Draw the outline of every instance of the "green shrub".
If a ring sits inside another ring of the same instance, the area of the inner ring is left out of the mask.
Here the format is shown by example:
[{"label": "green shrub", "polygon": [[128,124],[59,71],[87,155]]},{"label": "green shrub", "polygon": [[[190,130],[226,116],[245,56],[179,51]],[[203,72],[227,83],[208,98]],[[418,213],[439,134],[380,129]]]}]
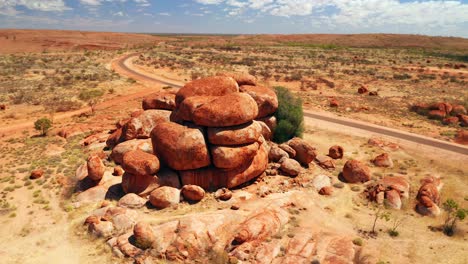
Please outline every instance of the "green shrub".
[{"label": "green shrub", "polygon": [[40,131],[42,136],[45,136],[47,132],[52,126],[52,122],[50,119],[46,118],[41,118],[37,120],[36,120],[34,124],[34,126],[36,130]]},{"label": "green shrub", "polygon": [[282,143],[294,137],[302,137],[303,129],[303,117],[302,100],[298,97],[294,96],[289,90],[283,87],[275,87],[275,91],[278,97],[279,107],[275,115],[277,120],[277,126],[274,132],[274,141],[278,143]]}]

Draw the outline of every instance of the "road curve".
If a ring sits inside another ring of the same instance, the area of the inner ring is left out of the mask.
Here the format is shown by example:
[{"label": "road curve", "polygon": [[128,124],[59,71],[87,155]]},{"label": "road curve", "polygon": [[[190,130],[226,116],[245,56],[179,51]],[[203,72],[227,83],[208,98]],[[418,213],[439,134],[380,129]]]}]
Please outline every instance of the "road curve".
[{"label": "road curve", "polygon": [[[304,116],[319,120],[333,123],[359,129],[374,133],[399,139],[440,149],[465,155],[468,155],[468,147],[461,145],[432,138],[403,131],[398,130],[382,126],[346,118],[335,116],[327,112],[316,112],[304,111]],[[183,86],[163,80],[159,79],[155,76],[150,76],[133,70],[126,66],[126,61],[135,56],[139,55],[139,53],[133,53],[119,58],[117,63],[120,68],[120,72],[128,76],[134,77],[137,81],[150,82],[166,85],[178,88]]]}]

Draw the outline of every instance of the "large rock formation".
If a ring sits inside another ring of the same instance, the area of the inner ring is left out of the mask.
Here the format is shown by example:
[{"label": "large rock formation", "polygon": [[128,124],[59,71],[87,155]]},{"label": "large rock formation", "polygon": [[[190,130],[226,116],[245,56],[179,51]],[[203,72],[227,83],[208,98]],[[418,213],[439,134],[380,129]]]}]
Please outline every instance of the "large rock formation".
[{"label": "large rock formation", "polygon": [[234,79],[230,77],[220,76],[212,76],[214,77],[209,77],[192,81],[188,83],[177,92],[176,97],[176,105],[178,106],[183,101],[187,98],[194,96],[221,96],[233,93],[239,92],[239,87],[237,83]]}]

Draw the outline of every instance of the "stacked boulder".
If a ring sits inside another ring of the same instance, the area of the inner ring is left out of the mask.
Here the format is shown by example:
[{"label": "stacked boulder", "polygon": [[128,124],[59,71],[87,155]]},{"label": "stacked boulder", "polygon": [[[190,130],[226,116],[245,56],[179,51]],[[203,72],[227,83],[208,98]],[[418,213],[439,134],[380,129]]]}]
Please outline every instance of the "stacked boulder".
[{"label": "stacked boulder", "polygon": [[409,197],[410,184],[407,178],[403,176],[386,176],[376,183],[368,186],[365,192],[368,199],[379,204],[384,204],[388,207],[394,209],[401,209],[402,205],[402,200]]},{"label": "stacked boulder", "polygon": [[142,104],[144,111],[135,112],[130,119],[119,123],[116,129],[107,140],[107,145],[113,149],[111,157],[115,162],[121,164],[125,172],[122,179],[122,187],[125,192],[146,196],[161,186],[169,186],[177,188],[186,185],[195,185],[207,190],[214,190],[225,187],[232,188],[240,185],[260,175],[266,170],[268,162],[268,147],[266,141],[270,139],[276,123],[273,115],[278,107],[278,101],[275,93],[272,89],[257,85],[254,77],[247,74],[234,74],[224,73],[214,76],[192,81],[177,91],[167,91],[151,95],[144,99]]}]

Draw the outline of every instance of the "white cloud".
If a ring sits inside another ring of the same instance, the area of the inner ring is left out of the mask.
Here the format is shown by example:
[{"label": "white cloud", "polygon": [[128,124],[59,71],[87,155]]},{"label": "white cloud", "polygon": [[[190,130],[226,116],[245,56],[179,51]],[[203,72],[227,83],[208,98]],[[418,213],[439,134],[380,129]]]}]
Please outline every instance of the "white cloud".
[{"label": "white cloud", "polygon": [[167,12],[162,12],[158,14],[161,16],[171,16],[171,14]]},{"label": "white cloud", "polygon": [[[94,6],[98,6],[102,4],[104,2],[118,2],[123,3],[128,1],[126,0],[79,0],[82,4]],[[152,5],[147,1],[149,0],[131,0],[135,3],[140,6],[148,6]]]},{"label": "white cloud", "polygon": [[63,0],[0,0],[0,14],[14,15],[20,13],[14,7],[21,6],[25,7],[30,10],[47,11],[64,11],[72,8],[67,7]]}]

